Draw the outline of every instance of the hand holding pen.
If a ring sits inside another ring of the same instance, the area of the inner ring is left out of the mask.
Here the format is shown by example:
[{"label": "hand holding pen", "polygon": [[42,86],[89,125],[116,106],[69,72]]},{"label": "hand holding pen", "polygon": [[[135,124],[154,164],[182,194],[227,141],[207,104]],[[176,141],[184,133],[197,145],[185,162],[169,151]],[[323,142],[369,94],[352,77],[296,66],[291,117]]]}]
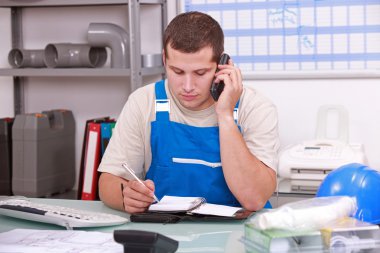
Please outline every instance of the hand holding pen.
[{"label": "hand holding pen", "polygon": [[153,199],[158,202],[159,202],[158,198],[154,194],[154,184],[152,180],[141,181],[136,175],[133,170],[129,168],[130,167],[126,164],[121,165],[132,175],[135,180],[131,180],[127,182],[121,184],[121,188],[123,195],[123,200],[124,210],[129,213],[133,213],[144,212],[149,206],[152,202]]}]

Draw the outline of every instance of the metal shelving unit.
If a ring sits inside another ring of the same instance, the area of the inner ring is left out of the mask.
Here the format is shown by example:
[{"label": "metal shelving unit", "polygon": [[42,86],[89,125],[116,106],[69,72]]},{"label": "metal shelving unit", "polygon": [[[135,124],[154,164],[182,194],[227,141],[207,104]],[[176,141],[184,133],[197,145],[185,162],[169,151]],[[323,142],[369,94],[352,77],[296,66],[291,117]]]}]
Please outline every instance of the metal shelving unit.
[{"label": "metal shelving unit", "polygon": [[[46,7],[53,6],[51,7],[68,6],[86,6],[93,5],[91,6],[98,5],[121,5],[128,4],[132,0],[29,0],[25,1],[9,0],[1,0],[0,7]],[[158,0],[140,0],[134,2],[138,2],[141,4],[163,4],[164,1],[166,5],[166,1]]]},{"label": "metal shelving unit", "polygon": [[[7,76],[30,77],[50,77],[54,76],[59,77],[102,77],[100,76],[109,77],[131,77],[131,69],[109,68],[98,68],[100,69],[92,68],[56,68],[50,69],[46,68],[36,69],[29,68],[21,69],[6,68],[4,69],[0,69],[0,76]],[[141,76],[150,75],[161,74],[165,71],[163,67],[154,67],[150,68],[141,68]]]},{"label": "metal shelving unit", "polygon": [[4,0],[0,2],[0,8],[11,8],[11,24],[12,48],[23,48],[22,23],[22,8],[45,7],[92,6],[121,5],[128,5],[129,28],[128,26],[130,53],[130,69],[101,68],[97,69],[84,68],[50,69],[30,69],[32,68],[18,69],[6,68],[0,69],[0,76],[13,76],[14,90],[14,106],[15,114],[24,113],[24,96],[23,85],[25,77],[96,77],[129,77],[132,91],[142,86],[142,76],[158,74],[164,75],[164,67],[141,68],[141,55],[140,12],[140,5],[161,5],[161,15],[162,33],[167,25],[167,0],[34,0],[26,1]]}]

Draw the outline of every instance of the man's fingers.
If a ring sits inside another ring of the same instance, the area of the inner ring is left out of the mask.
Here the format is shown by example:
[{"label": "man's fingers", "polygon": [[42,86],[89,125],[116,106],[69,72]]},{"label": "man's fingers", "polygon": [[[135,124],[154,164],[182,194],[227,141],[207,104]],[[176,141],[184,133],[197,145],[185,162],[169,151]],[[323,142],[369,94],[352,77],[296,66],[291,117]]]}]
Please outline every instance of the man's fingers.
[{"label": "man's fingers", "polygon": [[136,180],[131,180],[124,184],[124,188],[123,192],[124,198],[123,197],[124,208],[128,213],[132,213],[143,212],[154,202],[153,194],[154,188],[154,182],[150,180],[146,180],[143,184]]},{"label": "man's fingers", "polygon": [[144,183],[153,193],[155,189],[154,181],[153,183],[153,181],[148,179],[149,180],[145,180]]},{"label": "man's fingers", "polygon": [[125,208],[125,211],[131,214],[136,213],[141,213],[146,211],[146,208],[139,208],[128,206]]},{"label": "man's fingers", "polygon": [[145,195],[132,189],[128,187],[127,186],[124,190],[124,197],[123,201],[124,205],[124,208],[126,212],[131,213],[144,212],[152,203],[153,202],[153,198]]},{"label": "man's fingers", "polygon": [[152,191],[151,189],[146,186],[148,185],[144,185],[139,182],[135,180],[131,181],[130,182],[129,187],[134,190],[148,196],[150,195]]},{"label": "man's fingers", "polygon": [[150,190],[143,186],[145,191],[144,192],[138,191],[139,187],[135,188],[131,187],[128,187],[124,192],[126,197],[127,196],[129,198],[145,202],[150,204],[151,203],[153,202],[153,198],[152,193]]},{"label": "man's fingers", "polygon": [[126,198],[125,201],[125,206],[130,207],[136,208],[140,208],[141,210],[141,208],[145,209],[149,207],[151,203],[139,200],[138,199]]}]

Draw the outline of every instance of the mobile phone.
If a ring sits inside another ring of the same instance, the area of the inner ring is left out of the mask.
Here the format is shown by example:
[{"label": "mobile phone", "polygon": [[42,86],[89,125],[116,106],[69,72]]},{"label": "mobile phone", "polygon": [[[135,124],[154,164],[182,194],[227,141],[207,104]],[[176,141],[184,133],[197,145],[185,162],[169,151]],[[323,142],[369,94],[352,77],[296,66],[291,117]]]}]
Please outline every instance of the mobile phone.
[{"label": "mobile phone", "polygon": [[[223,90],[225,85],[223,81],[218,82],[220,83],[215,83],[215,77],[212,82],[212,84],[210,90],[211,95],[215,101],[217,101]],[[224,54],[221,55],[218,65],[223,65],[228,64],[229,59],[230,59],[229,55],[224,53]],[[216,72],[220,71],[219,70],[217,67]]]}]

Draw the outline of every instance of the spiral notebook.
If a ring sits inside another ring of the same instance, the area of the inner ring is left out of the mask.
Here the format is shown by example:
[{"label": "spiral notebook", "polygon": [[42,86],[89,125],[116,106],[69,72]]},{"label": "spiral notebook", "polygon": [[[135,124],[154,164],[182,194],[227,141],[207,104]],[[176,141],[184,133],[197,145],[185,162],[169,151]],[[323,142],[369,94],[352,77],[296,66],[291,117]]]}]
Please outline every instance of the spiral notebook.
[{"label": "spiral notebook", "polygon": [[195,214],[210,215],[229,217],[234,217],[236,213],[243,210],[242,208],[229,206],[206,203],[205,199],[201,197],[186,197],[168,196],[164,196],[159,202],[150,206],[148,210],[150,212],[159,212],[178,213],[182,212]]}]

